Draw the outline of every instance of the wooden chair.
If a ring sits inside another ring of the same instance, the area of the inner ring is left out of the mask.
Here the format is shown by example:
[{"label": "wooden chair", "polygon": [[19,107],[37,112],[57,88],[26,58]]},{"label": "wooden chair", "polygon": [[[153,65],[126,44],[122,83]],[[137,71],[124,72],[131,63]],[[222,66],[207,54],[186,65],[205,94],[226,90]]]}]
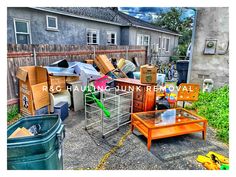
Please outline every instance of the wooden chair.
[{"label": "wooden chair", "polygon": [[185,101],[191,101],[189,102],[197,101],[198,99],[200,89],[200,85],[198,84],[183,83],[179,85],[179,90],[177,95],[176,108],[177,106],[178,101],[183,101],[183,106],[184,108]]},{"label": "wooden chair", "polygon": [[178,107],[177,106],[178,101],[183,101],[183,106],[184,108],[185,101],[191,101],[189,102],[197,101],[198,99],[198,97],[200,89],[200,85],[198,84],[193,84],[183,83],[179,85],[178,89],[179,89],[178,91],[177,98],[176,100],[170,99],[170,94],[166,94],[167,98],[168,101],[172,108]]}]

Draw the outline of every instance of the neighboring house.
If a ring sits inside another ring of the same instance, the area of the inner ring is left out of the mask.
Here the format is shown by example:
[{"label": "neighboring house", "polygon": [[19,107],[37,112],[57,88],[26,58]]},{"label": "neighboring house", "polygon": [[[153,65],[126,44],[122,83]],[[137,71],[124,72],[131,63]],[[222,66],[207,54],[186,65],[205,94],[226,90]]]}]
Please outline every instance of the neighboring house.
[{"label": "neighboring house", "polygon": [[7,36],[8,43],[25,44],[68,44],[91,45],[143,45],[148,46],[149,52],[151,48],[159,48],[159,54],[162,56],[167,58],[173,54],[173,50],[178,44],[178,39],[180,35],[178,33],[158,27],[149,23],[118,11],[118,8],[82,7],[69,7],[65,8],[59,7],[40,7],[34,8],[8,7],[8,22],[7,20],[8,27],[8,38]]}]

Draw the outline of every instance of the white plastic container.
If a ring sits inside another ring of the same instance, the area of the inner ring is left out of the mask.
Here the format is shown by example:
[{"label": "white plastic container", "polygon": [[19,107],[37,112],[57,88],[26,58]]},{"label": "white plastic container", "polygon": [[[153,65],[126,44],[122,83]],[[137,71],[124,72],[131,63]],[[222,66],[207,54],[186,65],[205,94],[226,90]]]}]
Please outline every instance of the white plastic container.
[{"label": "white plastic container", "polygon": [[68,107],[72,106],[71,105],[71,96],[69,91],[67,90],[65,90],[59,93],[53,94],[51,93],[49,94],[50,98],[50,112],[53,113],[54,111],[54,106],[60,102],[65,101],[63,102],[68,102]]}]

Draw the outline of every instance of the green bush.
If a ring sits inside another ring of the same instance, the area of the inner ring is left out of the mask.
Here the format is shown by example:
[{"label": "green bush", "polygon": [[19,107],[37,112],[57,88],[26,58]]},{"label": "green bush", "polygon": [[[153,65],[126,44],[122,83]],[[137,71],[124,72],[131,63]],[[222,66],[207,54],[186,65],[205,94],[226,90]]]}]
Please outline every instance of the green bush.
[{"label": "green bush", "polygon": [[8,107],[7,114],[7,120],[8,122],[15,118],[18,114],[19,110],[18,112],[18,106],[17,105],[13,105],[13,106]]},{"label": "green bush", "polygon": [[199,100],[193,104],[192,108],[197,110],[199,115],[206,117],[210,126],[211,126],[217,130],[217,137],[221,140],[227,143],[228,143],[229,139],[229,86],[227,85],[223,87],[216,90],[214,90],[210,93],[205,93],[201,92],[199,96]]}]

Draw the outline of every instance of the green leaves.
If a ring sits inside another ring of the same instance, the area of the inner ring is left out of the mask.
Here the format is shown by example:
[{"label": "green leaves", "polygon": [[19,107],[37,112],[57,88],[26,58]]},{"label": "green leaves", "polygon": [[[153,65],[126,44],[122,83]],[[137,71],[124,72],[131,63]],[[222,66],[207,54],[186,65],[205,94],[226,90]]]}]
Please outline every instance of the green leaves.
[{"label": "green leaves", "polygon": [[227,143],[228,143],[229,139],[229,87],[230,86],[226,85],[223,87],[213,91],[210,93],[205,93],[201,92],[199,96],[199,100],[193,104],[192,108],[198,110],[198,114],[207,118],[208,120],[209,125],[210,125],[217,130],[217,134],[216,134],[219,139]]},{"label": "green leaves", "polygon": [[16,105],[12,105],[14,106],[9,107],[7,113],[7,121],[11,121],[14,117],[15,118],[18,113],[18,106]]}]

